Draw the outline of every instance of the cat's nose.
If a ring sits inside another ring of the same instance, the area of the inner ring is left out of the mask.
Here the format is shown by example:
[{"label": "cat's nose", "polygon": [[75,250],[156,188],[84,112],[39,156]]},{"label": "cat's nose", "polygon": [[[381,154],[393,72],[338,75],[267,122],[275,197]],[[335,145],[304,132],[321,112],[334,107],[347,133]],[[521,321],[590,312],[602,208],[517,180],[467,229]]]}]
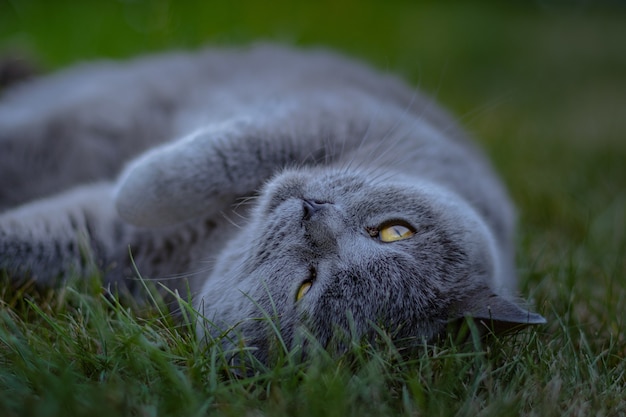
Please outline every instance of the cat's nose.
[{"label": "cat's nose", "polygon": [[304,220],[310,220],[314,214],[322,210],[330,204],[330,203],[321,202],[313,200],[307,199],[303,199],[303,208],[304,212],[303,217]]},{"label": "cat's nose", "polygon": [[302,199],[303,217],[302,225],[305,231],[304,235],[306,239],[310,244],[312,249],[316,251],[332,252],[336,251],[337,237],[343,229],[343,223],[340,213],[334,204],[317,200],[307,199]]}]

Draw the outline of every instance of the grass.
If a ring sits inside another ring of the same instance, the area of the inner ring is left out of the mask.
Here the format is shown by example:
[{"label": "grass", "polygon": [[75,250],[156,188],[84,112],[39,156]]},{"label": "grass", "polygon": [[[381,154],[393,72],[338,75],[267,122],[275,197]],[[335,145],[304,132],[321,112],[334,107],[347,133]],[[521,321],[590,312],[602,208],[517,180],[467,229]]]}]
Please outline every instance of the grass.
[{"label": "grass", "polygon": [[536,333],[526,333],[485,346],[460,347],[450,340],[437,347],[426,347],[408,359],[391,347],[384,349],[355,344],[349,352],[337,358],[322,353],[305,362],[293,360],[288,354],[280,357],[275,365],[248,375],[233,369],[220,345],[200,346],[189,328],[174,326],[170,316],[158,314],[156,308],[141,312],[134,311],[103,295],[96,285],[86,286],[79,283],[62,291],[50,292],[34,301],[12,296],[5,291],[4,298],[14,300],[14,305],[6,305],[1,315],[0,339],[3,344],[3,367],[0,373],[0,388],[3,393],[0,410],[4,416],[23,415],[214,415],[237,416],[255,413],[261,415],[336,416],[357,415],[373,416],[403,414],[470,415],[487,408],[499,413],[504,409],[531,409],[525,398],[544,398],[543,385],[534,386],[533,392],[519,392],[515,387],[536,380],[542,359],[534,357],[541,346]]},{"label": "grass", "polygon": [[626,95],[626,9],[617,2],[595,3],[538,2],[527,6],[520,2],[499,3],[375,1],[272,2],[272,7],[257,2],[91,1],[87,2],[0,0],[0,50],[26,50],[48,70],[100,56],[123,57],[141,52],[209,43],[240,43],[259,38],[287,41],[301,45],[325,44],[364,58],[382,69],[398,72],[440,99],[482,143],[509,186],[520,213],[518,261],[522,293],[530,298],[549,324],[485,346],[460,346],[450,341],[401,358],[392,350],[355,345],[350,353],[335,359],[322,355],[302,364],[285,355],[276,366],[246,376],[232,372],[219,346],[201,346],[187,326],[176,323],[153,305],[137,306],[106,296],[92,280],[82,280],[64,290],[39,294],[17,292],[2,284],[0,315],[0,416],[220,415],[285,415],[536,416],[626,415],[626,310]]}]

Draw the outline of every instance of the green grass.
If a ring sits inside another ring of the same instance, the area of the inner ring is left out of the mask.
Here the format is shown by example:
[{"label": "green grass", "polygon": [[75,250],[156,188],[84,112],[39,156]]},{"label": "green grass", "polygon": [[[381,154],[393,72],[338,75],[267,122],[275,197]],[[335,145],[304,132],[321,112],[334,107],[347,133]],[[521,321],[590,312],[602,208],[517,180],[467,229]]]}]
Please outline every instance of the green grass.
[{"label": "green grass", "polygon": [[138,415],[327,416],[359,415],[474,416],[533,415],[539,416],[626,415],[626,93],[626,8],[613,1],[599,5],[540,2],[525,7],[522,2],[501,3],[365,1],[262,2],[86,1],[0,0],[0,51],[23,50],[37,58],[43,68],[53,69],[94,57],[125,57],[141,52],[212,43],[241,43],[261,37],[304,45],[325,44],[366,59],[378,67],[405,75],[409,80],[439,98],[482,143],[509,186],[520,213],[518,262],[522,291],[548,320],[548,324],[486,346],[459,346],[449,341],[402,358],[394,350],[354,346],[351,352],[336,359],[322,355],[302,364],[283,356],[277,366],[244,376],[232,372],[219,346],[201,346],[187,325],[175,322],[152,305],[136,306],[107,297],[90,281],[59,291],[33,295],[1,287],[0,324],[0,416]]}]

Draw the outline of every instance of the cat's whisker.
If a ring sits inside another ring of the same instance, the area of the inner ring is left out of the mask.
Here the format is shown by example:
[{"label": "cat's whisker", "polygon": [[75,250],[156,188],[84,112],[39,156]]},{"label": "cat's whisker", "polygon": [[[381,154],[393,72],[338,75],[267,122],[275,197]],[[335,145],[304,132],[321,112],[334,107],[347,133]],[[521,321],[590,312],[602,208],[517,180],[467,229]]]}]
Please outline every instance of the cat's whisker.
[{"label": "cat's whisker", "polygon": [[233,211],[233,214],[238,217],[242,220],[246,222],[249,221],[249,217],[245,215],[238,211]]},{"label": "cat's whisker", "polygon": [[510,96],[513,93],[507,93],[495,98],[455,118],[454,122],[449,123],[442,127],[442,132],[445,134],[453,132],[458,130],[461,124],[465,126],[470,125],[472,121],[485,113],[487,113],[491,110],[500,106],[510,100]]},{"label": "cat's whisker", "polygon": [[199,275],[203,275],[211,271],[214,267],[215,261],[205,261],[211,263],[211,265],[208,265],[204,268],[196,268],[192,271],[190,271],[150,277],[143,276],[143,275],[131,277],[126,278],[130,281],[162,282],[179,280],[192,277]]},{"label": "cat's whisker", "polygon": [[[311,150],[304,156],[302,161],[294,161],[292,168],[302,168],[308,164],[312,165],[316,165],[322,163],[328,164],[329,160],[328,161],[329,155],[327,150],[330,149],[327,143],[325,143],[316,148]],[[324,158],[324,161],[320,161],[320,157]],[[315,156],[319,154],[321,156]]]},{"label": "cat's whisker", "polygon": [[[425,105],[419,109],[419,113],[416,113],[418,123],[423,121],[428,116],[428,112],[432,109],[437,107],[437,100],[442,87],[447,70],[448,66],[448,59],[444,64],[438,80],[437,85],[433,93],[429,94],[429,96],[424,98]],[[420,73],[420,81],[419,79],[417,85],[414,89],[414,94],[418,94],[419,88],[421,84],[421,71]]]},{"label": "cat's whisker", "polygon": [[[222,211],[220,211],[220,213],[221,217],[225,219],[227,222],[233,226],[238,229],[242,229],[242,226],[237,223],[230,218],[227,214]],[[242,219],[245,219],[243,218],[245,217],[241,216]]]},{"label": "cat's whisker", "polygon": [[260,197],[256,194],[244,197],[241,197],[232,207],[232,212],[236,215],[244,220],[247,220],[246,216],[245,216],[240,212],[243,207],[253,207],[258,201]]},{"label": "cat's whisker", "polygon": [[[371,117],[367,119],[367,124],[364,132],[361,136],[359,143],[355,151],[352,151],[352,158],[346,163],[345,168],[346,172],[353,168],[353,164],[355,159],[355,156],[359,154],[364,145],[368,140],[370,136],[372,130],[373,120],[375,118]],[[342,149],[344,148],[346,143],[347,139],[344,139],[342,145]],[[343,157],[343,153],[341,156]]]},{"label": "cat's whisker", "polygon": [[[395,134],[401,125],[410,117],[411,117],[409,113],[418,95],[417,90],[414,90],[409,102],[402,112],[402,114],[398,116],[394,124],[389,127],[379,140],[375,141],[374,140],[368,141],[368,136],[370,131],[371,121],[374,120],[375,116],[370,116],[367,132],[366,130],[367,135],[363,137],[352,159],[345,169],[350,169],[352,166],[352,162],[361,152],[366,142],[373,147],[371,152],[377,156],[372,160],[361,159],[360,164],[371,163],[375,164],[383,160],[386,155],[393,150],[398,143],[404,139],[401,135]],[[394,137],[394,142],[389,142],[390,137]],[[378,151],[382,149],[379,153]]]},{"label": "cat's whisker", "polygon": [[236,207],[239,207],[240,205],[253,204],[260,197],[256,194],[252,194],[247,196],[239,197],[236,202]]}]

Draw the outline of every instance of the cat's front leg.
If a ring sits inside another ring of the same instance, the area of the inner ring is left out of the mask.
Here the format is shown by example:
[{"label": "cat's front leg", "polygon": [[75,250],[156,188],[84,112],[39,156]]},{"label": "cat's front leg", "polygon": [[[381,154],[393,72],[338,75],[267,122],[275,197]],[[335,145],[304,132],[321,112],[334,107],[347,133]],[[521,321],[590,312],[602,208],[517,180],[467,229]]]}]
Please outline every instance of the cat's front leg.
[{"label": "cat's front leg", "polygon": [[0,214],[0,271],[7,274],[12,281],[16,282],[32,280],[41,286],[47,287],[72,275],[81,276],[92,272],[105,270],[116,261],[115,256],[119,252],[124,240],[125,231],[116,214],[112,202],[112,187],[109,183],[78,188],[51,198],[30,203]]},{"label": "cat's front leg", "polygon": [[[154,149],[132,163],[120,178],[116,199],[117,208],[124,219],[138,226],[162,226],[174,224],[226,209],[239,197],[253,195],[260,186],[284,167],[329,163],[360,144],[367,136],[380,137],[391,128],[382,110],[362,96],[346,94],[341,98],[320,96],[284,100],[273,106],[268,105],[248,112],[241,117],[212,124],[176,142]],[[380,133],[372,133],[368,131],[377,129]]]}]

